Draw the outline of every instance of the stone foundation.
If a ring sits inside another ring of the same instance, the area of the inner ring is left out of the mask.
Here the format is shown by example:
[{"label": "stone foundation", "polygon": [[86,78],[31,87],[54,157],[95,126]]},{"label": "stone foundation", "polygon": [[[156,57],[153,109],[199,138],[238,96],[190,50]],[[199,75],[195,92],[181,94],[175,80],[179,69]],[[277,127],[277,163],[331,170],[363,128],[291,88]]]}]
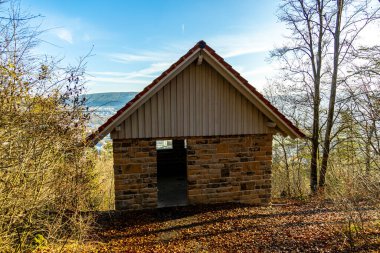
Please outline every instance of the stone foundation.
[{"label": "stone foundation", "polygon": [[[207,137],[193,137],[187,138],[187,167],[188,189],[188,200],[190,204],[199,204],[233,202],[245,203],[259,205],[265,205],[270,202],[271,194],[271,170],[272,148],[272,135],[267,133],[262,135]],[[115,180],[115,202],[117,210],[129,210],[157,208],[157,172],[155,140],[133,140],[113,140]]]}]

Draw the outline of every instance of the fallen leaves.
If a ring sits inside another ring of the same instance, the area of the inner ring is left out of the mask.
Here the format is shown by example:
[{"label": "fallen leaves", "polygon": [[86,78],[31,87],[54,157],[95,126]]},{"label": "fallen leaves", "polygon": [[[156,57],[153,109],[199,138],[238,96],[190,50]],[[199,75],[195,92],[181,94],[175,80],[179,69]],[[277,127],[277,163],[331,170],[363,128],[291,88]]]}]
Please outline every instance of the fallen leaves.
[{"label": "fallen leaves", "polygon": [[[99,229],[95,231],[93,239],[87,242],[83,250],[97,252],[277,252],[289,251],[296,252],[331,252],[342,251],[347,249],[341,230],[345,220],[345,216],[343,211],[336,210],[331,207],[320,207],[313,205],[284,205],[273,207],[254,207],[235,204],[222,204],[224,205],[195,206],[168,208],[147,211],[116,213],[110,215],[106,214],[101,215],[99,219]],[[380,232],[380,228],[371,231],[371,236],[378,240]],[[372,217],[371,210],[367,210],[365,215]]]}]

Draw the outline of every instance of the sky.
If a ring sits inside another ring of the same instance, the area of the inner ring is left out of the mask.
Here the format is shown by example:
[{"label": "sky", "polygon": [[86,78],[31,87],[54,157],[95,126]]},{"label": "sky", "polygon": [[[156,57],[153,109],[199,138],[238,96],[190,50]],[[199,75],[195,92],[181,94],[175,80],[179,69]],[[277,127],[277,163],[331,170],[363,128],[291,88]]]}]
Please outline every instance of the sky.
[{"label": "sky", "polygon": [[62,58],[65,64],[75,64],[79,58],[91,53],[87,60],[87,78],[86,89],[88,93],[131,91],[140,91],[183,55],[200,40],[204,40],[257,89],[262,90],[267,84],[267,80],[275,71],[275,65],[268,61],[270,50],[277,46],[281,46],[286,30],[285,26],[277,20],[276,16],[279,0],[133,0],[116,0],[112,1],[84,0],[21,0],[21,7],[32,14],[40,14],[41,29],[45,31],[42,35],[42,41],[36,49],[39,53]]},{"label": "sky", "polygon": [[91,52],[91,56],[87,58],[87,80],[86,87],[87,93],[130,91],[140,91],[183,55],[200,40],[204,40],[210,46],[257,88],[262,89],[266,83],[266,78],[274,69],[267,60],[271,49],[280,42],[285,29],[283,25],[277,21],[276,12],[279,1],[257,0],[186,0],[126,1],[68,0],[62,1],[40,0],[21,0],[21,8],[32,14],[38,14],[42,16],[38,21],[44,31],[42,41],[36,50],[40,53],[62,58],[65,64],[76,64],[79,58]]}]

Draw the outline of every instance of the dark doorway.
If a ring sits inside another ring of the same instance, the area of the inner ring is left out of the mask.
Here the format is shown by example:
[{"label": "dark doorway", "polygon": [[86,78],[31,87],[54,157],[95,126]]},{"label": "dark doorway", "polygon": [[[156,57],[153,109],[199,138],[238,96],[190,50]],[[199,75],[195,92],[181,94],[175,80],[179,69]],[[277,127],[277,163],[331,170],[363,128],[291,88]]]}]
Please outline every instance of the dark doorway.
[{"label": "dark doorway", "polygon": [[187,155],[185,141],[183,140],[168,140],[164,141],[157,141],[156,148],[157,146],[157,177],[158,199],[158,207],[178,206],[187,205],[187,161],[186,157]]}]

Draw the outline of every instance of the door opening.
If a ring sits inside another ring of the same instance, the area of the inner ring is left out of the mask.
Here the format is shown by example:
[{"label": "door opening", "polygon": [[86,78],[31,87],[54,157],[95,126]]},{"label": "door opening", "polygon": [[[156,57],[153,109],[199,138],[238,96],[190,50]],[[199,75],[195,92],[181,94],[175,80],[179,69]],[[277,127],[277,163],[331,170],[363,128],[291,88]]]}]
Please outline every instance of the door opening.
[{"label": "door opening", "polygon": [[158,199],[158,207],[179,206],[187,205],[187,153],[185,140],[162,140],[156,142],[157,156],[157,177]]}]

